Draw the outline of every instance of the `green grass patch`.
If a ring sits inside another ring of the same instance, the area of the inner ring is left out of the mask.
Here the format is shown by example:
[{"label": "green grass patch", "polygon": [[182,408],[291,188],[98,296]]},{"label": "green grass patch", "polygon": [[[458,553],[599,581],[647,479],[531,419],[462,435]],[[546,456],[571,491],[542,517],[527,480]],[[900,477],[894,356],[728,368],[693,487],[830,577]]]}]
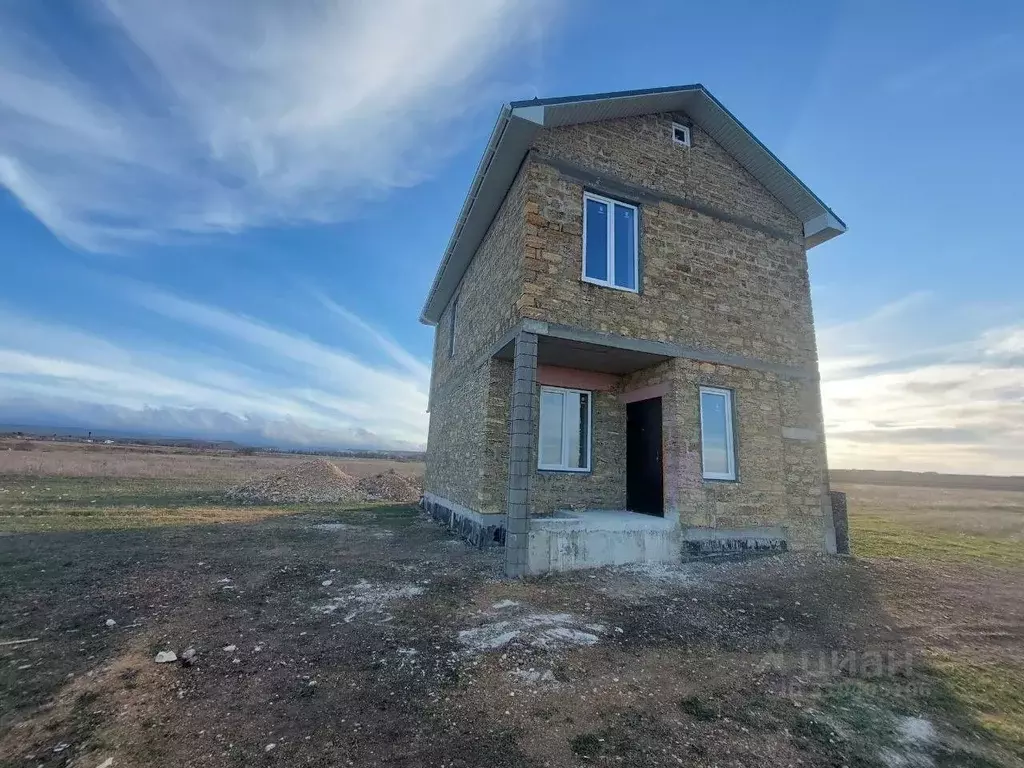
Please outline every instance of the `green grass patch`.
[{"label": "green grass patch", "polygon": [[[1021,753],[1021,743],[989,726],[980,716],[975,704],[1002,707],[998,697],[990,700],[991,690],[977,690],[978,702],[974,703],[958,691],[947,674],[931,668],[911,681],[877,680],[846,680],[823,691],[812,709],[797,710],[789,715],[789,729],[794,745],[811,754],[826,758],[830,765],[845,765],[854,768],[874,768],[887,765],[933,765],[939,768],[993,768],[1014,764]],[[927,737],[917,740],[906,735],[906,723],[925,720],[932,730]],[[779,706],[779,713],[785,717],[785,707]]]},{"label": "green grass patch", "polygon": [[879,516],[852,515],[850,519],[851,545],[855,555],[867,557],[902,557],[925,561],[970,562],[984,561],[1003,566],[1024,566],[1024,551],[1019,542],[981,536],[931,530],[927,531],[899,524]]},{"label": "green grass patch", "polygon": [[933,661],[934,672],[944,681],[952,697],[971,712],[980,725],[1013,747],[1019,756],[1024,757],[1024,664],[1015,664],[1004,662],[983,662],[952,656],[942,656]]}]

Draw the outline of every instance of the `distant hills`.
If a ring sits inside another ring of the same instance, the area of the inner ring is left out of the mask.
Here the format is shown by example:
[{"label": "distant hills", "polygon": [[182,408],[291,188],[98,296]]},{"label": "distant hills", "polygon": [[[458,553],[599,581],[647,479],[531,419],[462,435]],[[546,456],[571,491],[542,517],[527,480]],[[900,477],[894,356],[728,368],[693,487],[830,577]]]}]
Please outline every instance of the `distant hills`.
[{"label": "distant hills", "polygon": [[102,440],[106,439],[157,442],[168,445],[183,444],[206,444],[224,447],[243,447],[243,444],[230,440],[215,440],[152,434],[141,431],[101,429],[91,429],[83,427],[59,427],[17,424],[0,424],[0,435],[13,434],[23,434],[27,436],[84,439]]},{"label": "distant hills", "polygon": [[200,449],[277,451],[281,452],[339,456],[380,456],[392,458],[417,460],[423,457],[423,451],[354,447],[300,446],[292,444],[275,444],[269,441],[259,440],[252,443],[225,439],[202,438],[176,435],[160,435],[143,431],[74,427],[62,427],[0,423],[0,437],[15,435],[48,439],[101,442],[107,440],[138,445],[151,445],[185,447]]}]

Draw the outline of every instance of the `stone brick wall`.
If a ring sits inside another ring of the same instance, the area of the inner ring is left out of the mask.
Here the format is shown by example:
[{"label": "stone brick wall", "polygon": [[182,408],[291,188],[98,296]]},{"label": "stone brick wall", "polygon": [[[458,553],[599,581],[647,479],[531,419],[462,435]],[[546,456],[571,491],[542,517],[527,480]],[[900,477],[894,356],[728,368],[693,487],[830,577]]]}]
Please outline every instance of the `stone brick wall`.
[{"label": "stone brick wall", "polygon": [[[682,525],[732,529],[782,525],[792,549],[822,548],[828,486],[808,277],[801,223],[698,127],[692,127],[693,148],[684,151],[670,142],[671,115],[658,115],[543,131],[461,283],[455,358],[447,359],[450,307],[444,311],[436,332],[426,490],[483,513],[503,514],[506,508],[512,366],[506,361],[482,359],[494,340],[522,319],[534,319],[638,338],[669,341],[805,370],[809,378],[678,358],[622,378],[619,390],[594,394],[593,472],[585,474],[536,471],[536,437],[531,458],[530,510],[535,516],[563,508],[623,508],[625,504],[625,408],[616,394],[659,382],[669,385],[663,404],[666,515],[678,517]],[[648,191],[639,199],[598,191],[639,204],[642,262],[640,295],[582,282],[583,185],[564,161]],[[699,385],[726,387],[734,392],[738,482],[704,481],[700,468]]]},{"label": "stone brick wall", "polygon": [[[495,498],[491,480],[496,469],[493,456],[485,453],[494,442],[496,426],[488,421],[492,366],[482,358],[493,342],[517,322],[515,304],[522,287],[522,259],[525,230],[525,173],[517,178],[462,280],[457,294],[456,341],[453,358],[448,356],[452,305],[446,308],[435,330],[430,402],[431,407],[424,490],[478,511],[504,511],[493,508]],[[504,432],[507,457],[507,427]]]},{"label": "stone brick wall", "polygon": [[489,366],[485,364],[474,367],[467,366],[459,375],[453,376],[443,389],[443,395],[436,396],[430,415],[424,489],[427,492],[477,511],[480,504],[480,479],[485,463],[485,424],[490,377]]},{"label": "stone brick wall", "polygon": [[[692,148],[686,151],[671,144],[669,116],[649,116],[544,131],[535,143],[538,151],[529,164],[526,198],[525,289],[518,305],[525,317],[625,335],[692,345],[784,364],[813,365],[816,361],[806,256],[799,222],[706,134],[694,126]],[[653,190],[714,204],[729,212],[782,229],[788,236],[774,236],[665,201],[640,203],[641,294],[617,291],[582,281],[583,184],[543,161],[545,156],[566,159]]]},{"label": "stone brick wall", "polygon": [[[593,392],[592,413],[592,450],[591,471],[587,473],[544,471],[536,469],[538,462],[536,429],[531,457],[532,476],[530,490],[530,506],[532,515],[545,515],[560,509],[626,509],[626,478],[625,471],[626,449],[626,409],[613,392]],[[539,387],[535,395],[535,409],[539,416]]]},{"label": "stone brick wall", "polygon": [[[626,501],[625,464],[626,453],[625,434],[625,405],[619,401],[616,392],[594,392],[592,423],[592,452],[591,473],[575,473],[538,470],[537,440],[539,421],[535,426],[530,461],[530,510],[532,515],[546,515],[560,509],[624,509]],[[481,480],[481,503],[479,512],[504,512],[507,497],[506,477],[509,448],[508,425],[512,378],[512,366],[508,361],[494,360],[491,367],[491,385],[489,393],[484,475]],[[537,385],[534,395],[534,408],[539,417],[540,389]]]},{"label": "stone brick wall", "polygon": [[521,170],[468,268],[456,293],[457,301],[456,342],[453,357],[448,356],[452,303],[446,307],[435,330],[432,388],[434,392],[442,391],[453,373],[458,374],[469,362],[475,362],[490,345],[517,322],[516,302],[522,291],[522,259],[524,251],[526,174]]},{"label": "stone brick wall", "polygon": [[[791,549],[817,550],[823,547],[825,509],[828,503],[824,444],[821,438],[819,408],[811,403],[817,385],[813,381],[785,379],[774,373],[678,358],[624,378],[623,389],[630,390],[656,383],[668,383],[669,391],[663,399],[663,435],[666,515],[678,515],[681,525],[735,530],[755,527],[784,526]],[[709,481],[702,477],[699,386],[714,386],[732,390],[733,396],[737,482]],[[784,434],[800,435],[787,439]]]},{"label": "stone brick wall", "polygon": [[[614,391],[594,393],[592,473],[564,473],[537,470],[536,429],[531,457],[530,514],[545,515],[560,509],[624,509],[626,505],[626,409],[618,395],[655,384],[666,384],[668,391],[663,397],[663,450],[666,517],[677,517],[682,525],[731,530],[780,526],[785,528],[789,547],[796,550],[817,550],[822,547],[824,516],[828,502],[824,446],[820,438],[820,413],[814,402],[816,385],[810,380],[782,378],[778,374],[679,358],[622,377]],[[501,512],[505,506],[511,364],[497,359],[491,363],[484,470],[481,479],[480,512]],[[702,478],[699,386],[723,387],[733,392],[735,440],[738,482],[707,481]],[[535,397],[535,408],[539,409],[539,387]]]},{"label": "stone brick wall", "polygon": [[482,513],[505,514],[507,506],[507,478],[510,448],[509,433],[509,419],[512,394],[513,366],[511,361],[492,359],[490,363],[485,433],[485,449],[483,474],[480,479],[480,501],[477,510]]},{"label": "stone brick wall", "polygon": [[685,149],[673,144],[671,130],[673,115],[665,114],[642,116],[549,129],[541,132],[534,143],[534,148],[543,155],[562,158],[581,166],[617,177],[632,184],[675,195],[683,195],[694,200],[792,233],[794,237],[802,235],[802,226],[798,218],[766,191],[756,179],[706,133],[697,126],[691,126],[691,148]]}]

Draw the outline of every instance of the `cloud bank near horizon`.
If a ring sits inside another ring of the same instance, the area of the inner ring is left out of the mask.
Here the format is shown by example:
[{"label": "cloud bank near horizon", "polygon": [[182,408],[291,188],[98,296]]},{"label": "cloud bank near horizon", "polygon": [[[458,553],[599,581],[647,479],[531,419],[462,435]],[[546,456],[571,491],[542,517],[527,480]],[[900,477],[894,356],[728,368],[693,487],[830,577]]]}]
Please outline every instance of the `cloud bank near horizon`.
[{"label": "cloud bank near horizon", "polygon": [[830,465],[836,467],[998,474],[1024,474],[1024,323],[1011,319],[1020,315],[1010,310],[1003,321],[954,336],[939,328],[931,338],[928,329],[938,324],[937,298],[921,292],[901,299],[855,321],[818,330],[823,401]]},{"label": "cloud bank near horizon", "polygon": [[[297,447],[376,448],[419,450],[425,446],[429,368],[382,331],[323,296],[320,327],[331,330],[331,343],[220,307],[188,300],[153,288],[133,285],[128,298],[144,312],[161,317],[175,330],[174,337],[191,339],[188,346],[165,342],[160,338],[103,336],[40,320],[0,306],[0,326],[10,330],[0,342],[0,420],[9,423],[146,431],[157,434],[189,435]],[[354,345],[368,337],[375,341],[376,352],[356,354]]]}]

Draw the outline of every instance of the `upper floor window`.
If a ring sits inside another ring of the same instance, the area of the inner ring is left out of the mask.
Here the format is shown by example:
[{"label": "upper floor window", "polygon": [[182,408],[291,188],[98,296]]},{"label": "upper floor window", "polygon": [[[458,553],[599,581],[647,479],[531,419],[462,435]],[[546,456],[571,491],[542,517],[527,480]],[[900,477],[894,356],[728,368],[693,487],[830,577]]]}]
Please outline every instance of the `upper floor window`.
[{"label": "upper floor window", "polygon": [[672,123],[672,138],[674,144],[687,148],[691,147],[691,132],[688,126],[677,123]]},{"label": "upper floor window", "polygon": [[583,280],[600,285],[636,292],[638,288],[638,208],[634,206],[587,192],[584,196]]},{"label": "upper floor window", "polygon": [[458,301],[459,298],[457,294],[452,300],[450,319],[448,342],[448,357],[451,358],[454,356],[455,348]]}]

